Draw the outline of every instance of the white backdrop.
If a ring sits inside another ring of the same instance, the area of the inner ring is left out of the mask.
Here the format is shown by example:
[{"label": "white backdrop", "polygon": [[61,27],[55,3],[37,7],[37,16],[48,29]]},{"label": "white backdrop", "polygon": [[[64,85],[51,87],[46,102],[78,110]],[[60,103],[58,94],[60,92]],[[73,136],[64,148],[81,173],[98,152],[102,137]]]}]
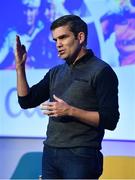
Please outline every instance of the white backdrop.
[{"label": "white backdrop", "polygon": [[[0,118],[0,136],[11,136],[40,137],[44,137],[45,135],[48,119],[47,117],[42,115],[39,108],[31,109],[27,110],[23,110],[19,107],[17,99],[16,86],[16,75],[15,71],[0,71],[0,76],[1,88],[0,95],[1,99]],[[130,66],[128,67],[123,67],[114,69],[118,76],[119,82],[119,97],[120,115],[120,119],[117,127],[115,131],[107,131],[105,137],[107,139],[116,139],[135,140],[135,103],[135,66]],[[27,75],[30,84],[34,84],[43,77],[47,70],[27,70]]]}]

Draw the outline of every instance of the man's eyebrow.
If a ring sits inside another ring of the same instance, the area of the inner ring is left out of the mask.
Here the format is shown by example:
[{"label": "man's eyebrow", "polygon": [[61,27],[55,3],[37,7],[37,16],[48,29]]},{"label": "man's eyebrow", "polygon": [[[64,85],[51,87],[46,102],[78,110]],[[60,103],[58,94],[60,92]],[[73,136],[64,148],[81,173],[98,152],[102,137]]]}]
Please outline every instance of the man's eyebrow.
[{"label": "man's eyebrow", "polygon": [[55,41],[58,39],[62,39],[68,36],[67,34],[64,34],[57,37],[58,38],[53,38],[54,42]]}]

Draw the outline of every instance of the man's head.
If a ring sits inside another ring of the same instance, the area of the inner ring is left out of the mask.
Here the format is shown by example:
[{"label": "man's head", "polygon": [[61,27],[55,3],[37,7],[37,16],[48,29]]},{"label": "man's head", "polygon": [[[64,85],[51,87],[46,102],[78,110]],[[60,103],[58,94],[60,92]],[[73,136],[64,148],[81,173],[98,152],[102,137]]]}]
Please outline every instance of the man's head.
[{"label": "man's head", "polygon": [[22,0],[23,8],[23,12],[26,18],[26,22],[28,26],[32,26],[36,23],[36,19],[37,19],[39,13],[39,9],[41,5],[41,0]]},{"label": "man's head", "polygon": [[82,55],[84,55],[86,51],[85,50],[87,42],[87,25],[80,17],[73,15],[66,15],[59,18],[52,23],[51,28],[53,38],[56,43],[57,51],[58,49],[58,54],[60,57],[60,58],[64,59],[70,63],[72,63],[79,59]]},{"label": "man's head", "polygon": [[51,27],[51,31],[52,31],[57,28],[63,26],[67,25],[68,26],[70,31],[74,34],[74,35],[76,38],[79,32],[83,32],[85,36],[84,46],[88,45],[87,44],[87,40],[88,32],[87,25],[79,16],[73,15],[66,15],[64,16],[63,16],[57,19],[52,23]]}]

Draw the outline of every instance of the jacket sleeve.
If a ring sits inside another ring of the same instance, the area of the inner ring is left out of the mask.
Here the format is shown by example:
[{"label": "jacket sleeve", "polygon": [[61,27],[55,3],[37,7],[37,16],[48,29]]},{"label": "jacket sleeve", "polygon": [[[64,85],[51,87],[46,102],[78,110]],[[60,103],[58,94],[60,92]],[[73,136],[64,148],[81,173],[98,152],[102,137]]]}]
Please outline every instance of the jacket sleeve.
[{"label": "jacket sleeve", "polygon": [[118,96],[118,79],[115,73],[112,69],[111,67],[107,66],[99,73],[96,79],[96,93],[99,105],[100,124],[104,129],[113,130],[115,129],[119,119],[119,113]]},{"label": "jacket sleeve", "polygon": [[21,107],[21,108],[25,109],[29,108],[33,108],[39,105],[43,102],[49,99],[49,72],[48,72],[41,81],[34,85],[29,89],[29,91],[28,95],[21,97],[23,96],[18,96],[18,101]]}]

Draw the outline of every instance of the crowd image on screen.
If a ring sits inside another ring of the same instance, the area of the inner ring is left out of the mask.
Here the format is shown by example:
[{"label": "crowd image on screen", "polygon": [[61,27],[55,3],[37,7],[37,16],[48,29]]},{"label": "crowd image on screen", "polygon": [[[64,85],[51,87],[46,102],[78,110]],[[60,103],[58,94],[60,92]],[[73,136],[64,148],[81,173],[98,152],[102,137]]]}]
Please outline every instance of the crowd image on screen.
[{"label": "crowd image on screen", "polygon": [[[113,67],[135,64],[135,0],[102,0],[105,2],[107,11],[99,17],[100,24],[104,40],[103,45],[99,39],[99,35],[97,32],[97,28],[94,21],[91,19],[94,19],[91,10],[86,1],[82,0],[75,1],[71,0],[19,0],[13,0],[8,2],[8,7],[6,1],[2,2],[1,5],[0,19],[2,23],[2,26],[0,30],[0,69],[15,69],[14,57],[15,39],[16,35],[19,35],[22,43],[26,46],[27,54],[27,62],[26,64],[27,68],[32,68],[36,69],[45,68],[50,68],[58,64],[62,63],[61,59],[58,57],[58,53],[56,49],[55,44],[50,33],[50,26],[51,22],[57,18],[66,14],[74,14],[79,16],[87,23],[88,27],[88,41],[87,46],[94,51],[94,52],[99,58],[103,58],[103,54],[104,53],[105,55],[104,59]],[[104,45],[104,51],[102,54],[101,51],[101,46]]]},{"label": "crowd image on screen", "polygon": [[14,51],[15,43],[14,45],[16,34],[19,35],[22,43],[26,46],[27,54],[27,62],[26,64],[27,68],[36,68],[34,69],[43,68],[50,68],[63,62],[59,59],[55,44],[52,39],[50,32],[50,23],[55,19],[63,15],[68,14],[74,14],[78,15],[88,22],[89,35],[89,39],[95,39],[88,41],[88,46],[94,51],[96,55],[100,57],[100,51],[98,39],[95,26],[93,22],[89,21],[91,14],[83,0],[78,0],[78,3],[67,0],[55,0],[50,1],[50,0],[45,1],[41,0],[21,0],[19,4],[17,0],[12,0],[12,6],[19,9],[19,14],[14,10],[14,14],[12,11],[13,18],[13,22],[6,25],[5,33],[0,43],[0,69],[15,69],[14,56]]}]

